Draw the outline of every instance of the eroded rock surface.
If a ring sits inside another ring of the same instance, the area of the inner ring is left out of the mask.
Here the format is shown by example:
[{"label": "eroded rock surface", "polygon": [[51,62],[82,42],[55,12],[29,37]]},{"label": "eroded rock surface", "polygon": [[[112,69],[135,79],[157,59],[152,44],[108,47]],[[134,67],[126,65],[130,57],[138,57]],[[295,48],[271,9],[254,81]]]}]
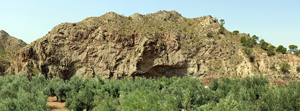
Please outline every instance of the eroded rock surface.
[{"label": "eroded rock surface", "polygon": [[4,30],[0,30],[0,75],[3,75],[5,71],[9,68],[11,60],[12,60],[14,56],[20,49],[26,45],[26,43],[25,42],[21,40],[11,36],[6,32]]},{"label": "eroded rock surface", "polygon": [[[290,54],[282,55],[278,54],[270,57],[266,55],[266,51],[256,47],[254,49],[255,61],[251,62],[248,57],[244,52],[243,47],[239,41],[241,36],[248,36],[245,34],[234,35],[227,31],[223,34],[218,34],[218,29],[221,27],[216,18],[209,16],[194,18],[185,18],[176,12],[159,11],[159,12],[145,15],[137,14],[127,17],[111,12],[99,17],[90,17],[78,23],[63,23],[53,28],[47,35],[22,49],[16,56],[12,66],[15,70],[10,72],[16,74],[24,72],[30,76],[41,73],[48,77],[57,76],[66,79],[76,75],[85,77],[99,75],[106,78],[117,78],[129,76],[144,76],[148,77],[155,76],[165,76],[169,77],[174,76],[183,76],[188,75],[205,78],[226,76],[239,77],[251,76],[257,74],[265,75],[276,78],[281,77],[298,77],[295,69],[299,64],[299,57]],[[280,72],[279,68],[284,61],[288,62],[292,67],[289,74],[284,74]],[[207,32],[212,32],[214,37],[207,37]]]}]

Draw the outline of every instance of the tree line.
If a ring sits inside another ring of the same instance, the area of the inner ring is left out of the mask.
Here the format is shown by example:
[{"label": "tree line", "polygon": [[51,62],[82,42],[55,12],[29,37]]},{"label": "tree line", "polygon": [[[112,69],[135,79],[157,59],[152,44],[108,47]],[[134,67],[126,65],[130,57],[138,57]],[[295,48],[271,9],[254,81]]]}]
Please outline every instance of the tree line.
[{"label": "tree line", "polygon": [[101,77],[83,79],[76,76],[68,80],[64,80],[57,78],[47,79],[43,76],[34,76],[30,81],[24,76],[0,76],[0,110],[7,111],[21,111],[25,110],[36,111],[44,111],[49,110],[47,104],[47,97],[52,96],[57,96],[59,101],[66,101],[66,108],[76,111],[80,111],[84,109],[88,110],[103,111],[130,111],[134,110],[159,111],[190,110],[260,110],[269,111],[292,110],[300,110],[300,83],[296,82],[290,82],[289,84],[281,85],[271,85],[266,77],[257,76],[240,79],[229,78],[225,77],[221,79],[213,79],[208,89],[204,86],[200,80],[192,77],[152,78],[147,79],[142,77],[115,79],[101,79]]}]

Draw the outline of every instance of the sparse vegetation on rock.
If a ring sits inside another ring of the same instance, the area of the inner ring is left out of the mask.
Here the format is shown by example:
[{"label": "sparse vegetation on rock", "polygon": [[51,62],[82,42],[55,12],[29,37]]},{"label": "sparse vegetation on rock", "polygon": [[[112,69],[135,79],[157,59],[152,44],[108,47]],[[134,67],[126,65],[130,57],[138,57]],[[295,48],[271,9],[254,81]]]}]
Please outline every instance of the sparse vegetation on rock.
[{"label": "sparse vegetation on rock", "polygon": [[283,53],[281,54],[286,54],[287,50],[286,48],[281,45],[280,45],[276,48],[276,52]]},{"label": "sparse vegetation on rock", "polygon": [[211,37],[209,38],[213,37],[213,33],[212,32],[208,32],[207,35],[207,37]]},{"label": "sparse vegetation on rock", "polygon": [[247,39],[244,35],[242,38],[241,36],[240,42],[241,42],[243,46],[251,48],[253,48],[256,42],[253,38],[249,37]]},{"label": "sparse vegetation on rock", "polygon": [[11,36],[6,32],[4,30],[0,30],[0,76],[7,74],[5,73],[9,68],[10,64],[12,64],[11,62],[15,56],[15,55],[20,49],[26,45],[28,45],[23,41],[21,40]]},{"label": "sparse vegetation on rock", "polygon": [[261,48],[262,48],[262,49],[267,51],[268,49],[269,44],[268,43],[263,40],[265,39],[261,39],[259,43]]},{"label": "sparse vegetation on rock", "polygon": [[246,53],[249,58],[250,61],[253,62],[254,62],[254,60],[255,56],[253,55],[252,54],[252,50],[251,49],[246,47],[245,49],[244,47],[244,52]]},{"label": "sparse vegetation on rock", "polygon": [[281,64],[280,69],[283,73],[288,73],[290,68],[290,65],[287,63],[285,62]]},{"label": "sparse vegetation on rock", "polygon": [[225,22],[224,18],[223,20],[222,18],[220,21],[220,27],[219,32],[220,34],[224,34],[225,30],[224,26]]},{"label": "sparse vegetation on rock", "polygon": [[299,74],[300,72],[300,66],[297,66],[296,69]]},{"label": "sparse vegetation on rock", "polygon": [[238,30],[234,30],[233,33],[235,35],[239,34],[239,31]]},{"label": "sparse vegetation on rock", "polygon": [[289,45],[289,52],[293,54],[295,54],[296,51],[298,51],[298,46],[296,45]]},{"label": "sparse vegetation on rock", "polygon": [[275,49],[276,47],[272,45],[270,47],[269,45],[267,52],[268,56],[276,55],[275,54]]},{"label": "sparse vegetation on rock", "polygon": [[[281,72],[277,65],[274,70],[269,70],[273,64],[278,64],[285,60],[292,61],[299,61],[299,58],[290,54],[285,55],[279,54],[275,55],[274,49],[270,44],[260,41],[260,46],[257,45],[258,37],[254,35],[252,36],[234,31],[238,35],[233,35],[224,28],[225,20],[218,20],[211,16],[206,16],[194,18],[185,18],[175,11],[157,11],[159,12],[144,15],[140,14],[134,14],[129,16],[125,16],[110,12],[98,17],[89,17],[82,21],[76,23],[76,27],[71,23],[63,23],[53,28],[48,34],[23,48],[15,56],[7,74],[12,75],[24,72],[29,77],[39,74],[43,74],[47,78],[59,77],[65,80],[67,80],[74,76],[89,77],[93,77],[100,75],[105,78],[115,78],[145,76],[146,77],[161,77],[184,76],[189,75],[197,78],[206,77],[232,76],[237,77],[245,77],[249,75],[260,74],[270,74],[271,78],[277,78]],[[54,88],[61,88],[61,91],[52,92],[59,96],[59,99],[64,101],[67,95],[63,93],[68,86]],[[289,76],[294,77],[298,77],[296,70],[290,70]],[[292,64],[289,62],[294,69],[300,62],[296,62]],[[245,54],[245,47],[252,52]]]}]

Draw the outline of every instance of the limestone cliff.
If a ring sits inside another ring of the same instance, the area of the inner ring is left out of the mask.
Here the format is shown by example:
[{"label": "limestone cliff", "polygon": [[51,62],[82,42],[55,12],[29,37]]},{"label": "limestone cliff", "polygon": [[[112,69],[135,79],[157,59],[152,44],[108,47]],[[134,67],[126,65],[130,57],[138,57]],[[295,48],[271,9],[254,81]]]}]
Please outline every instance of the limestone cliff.
[{"label": "limestone cliff", "polygon": [[[300,63],[300,58],[290,54],[277,54],[274,56],[267,56],[266,51],[264,51],[257,46],[253,48],[255,59],[251,62],[248,57],[244,52],[244,48],[240,42],[240,37],[248,35],[240,34],[235,35],[230,32],[225,30],[225,34],[219,34],[220,25],[217,19],[210,16],[206,16],[195,18],[186,18],[174,11],[160,11],[155,13],[146,15],[136,14],[129,17],[122,16],[112,12],[106,14],[99,17],[90,17],[78,23],[63,23],[53,28],[48,34],[22,49],[15,57],[13,66],[14,70],[10,72],[17,74],[23,72],[29,76],[37,74],[43,74],[48,77],[56,76],[67,79],[75,75],[87,77],[90,76],[100,75],[106,78],[118,78],[128,76],[144,76],[148,77],[155,76],[182,76],[189,75],[195,77],[206,78],[226,76],[239,77],[251,76],[256,74],[260,74],[268,76],[272,78],[298,78],[296,68]],[[288,62],[291,66],[290,73],[284,74],[278,69],[283,62]],[[207,32],[212,32],[212,37],[207,37]]]},{"label": "limestone cliff", "polygon": [[6,70],[7,70],[10,65],[10,63],[14,56],[17,52],[19,50],[27,44],[21,40],[11,36],[6,32],[4,30],[0,30],[0,75],[3,75]]}]

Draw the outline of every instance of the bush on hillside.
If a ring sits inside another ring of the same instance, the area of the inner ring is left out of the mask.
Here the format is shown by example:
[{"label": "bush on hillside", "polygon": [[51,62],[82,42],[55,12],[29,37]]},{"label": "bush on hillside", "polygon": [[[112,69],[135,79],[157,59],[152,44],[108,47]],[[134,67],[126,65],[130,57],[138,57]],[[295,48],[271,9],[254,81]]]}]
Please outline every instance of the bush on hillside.
[{"label": "bush on hillside", "polygon": [[253,62],[254,62],[254,60],[255,56],[253,55],[252,54],[252,50],[246,47],[245,49],[244,47],[244,52],[246,53],[249,58],[250,61]]},{"label": "bush on hillside", "polygon": [[298,46],[296,45],[289,45],[289,52],[294,54],[297,50],[298,52]]},{"label": "bush on hillside", "polygon": [[298,51],[295,51],[294,55],[298,56],[300,54],[300,50],[296,50]]},{"label": "bush on hillside", "polygon": [[265,39],[261,39],[259,44],[262,49],[267,51],[268,50],[268,46],[269,44],[268,43],[263,40]]},{"label": "bush on hillside", "polygon": [[289,64],[285,62],[286,63],[281,64],[280,70],[284,73],[288,73],[290,68],[290,65]]},{"label": "bush on hillside", "polygon": [[255,44],[254,45],[254,40],[251,38],[247,38],[243,36],[243,38],[242,36],[240,40],[242,44],[242,45],[246,47],[253,48]]},{"label": "bush on hillside", "polygon": [[255,35],[254,35],[250,38],[252,38],[252,41],[254,45],[257,45],[257,41],[259,40],[259,37]]},{"label": "bush on hillside", "polygon": [[279,52],[283,54],[286,54],[287,49],[281,45],[280,45],[276,48],[276,52]]},{"label": "bush on hillside", "polygon": [[207,34],[207,38],[208,37],[212,38],[213,37],[213,33],[212,32],[208,32]]},{"label": "bush on hillside", "polygon": [[297,72],[300,73],[300,66],[297,66],[296,69]]},{"label": "bush on hillside", "polygon": [[235,35],[239,34],[239,31],[238,30],[234,30],[233,33]]},{"label": "bush on hillside", "polygon": [[276,47],[272,45],[270,47],[269,45],[267,52],[268,56],[270,56],[275,55],[275,51],[274,50]]},{"label": "bush on hillside", "polygon": [[220,21],[220,26],[219,33],[221,34],[225,34],[225,28],[224,27],[225,21],[226,20],[222,19]]}]

